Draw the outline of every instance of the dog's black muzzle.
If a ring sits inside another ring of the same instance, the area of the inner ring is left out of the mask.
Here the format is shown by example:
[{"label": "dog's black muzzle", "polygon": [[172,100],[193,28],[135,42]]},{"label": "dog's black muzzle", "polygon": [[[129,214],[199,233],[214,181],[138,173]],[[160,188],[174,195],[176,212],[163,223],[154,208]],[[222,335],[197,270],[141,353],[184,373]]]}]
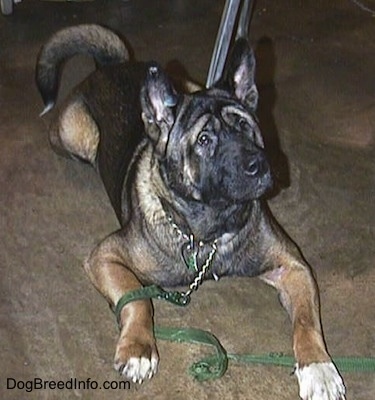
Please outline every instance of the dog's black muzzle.
[{"label": "dog's black muzzle", "polygon": [[269,171],[270,170],[268,162],[263,151],[259,151],[249,156],[249,161],[247,165],[244,169],[244,173],[249,176],[252,177],[257,177],[261,178],[265,176]]},{"label": "dog's black muzzle", "polygon": [[245,177],[243,184],[249,185],[249,194],[250,198],[255,199],[263,196],[266,192],[272,188],[273,182],[269,163],[267,159],[266,155],[263,150],[259,149],[255,152],[251,153],[248,157],[248,161],[244,166],[243,173]]},{"label": "dog's black muzzle", "polygon": [[264,150],[254,145],[251,149],[245,149],[242,147],[230,146],[224,152],[219,164],[222,166],[217,170],[217,175],[218,180],[215,185],[224,197],[233,201],[239,202],[257,199],[261,197],[265,194],[272,188],[273,182],[269,163]]}]

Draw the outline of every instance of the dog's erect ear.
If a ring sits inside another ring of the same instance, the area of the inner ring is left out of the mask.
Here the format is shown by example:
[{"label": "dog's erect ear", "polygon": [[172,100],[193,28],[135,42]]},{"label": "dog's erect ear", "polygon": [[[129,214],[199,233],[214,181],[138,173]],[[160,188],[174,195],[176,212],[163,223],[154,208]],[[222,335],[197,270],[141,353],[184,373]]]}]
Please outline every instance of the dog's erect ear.
[{"label": "dog's erect ear", "polygon": [[165,153],[167,143],[169,136],[169,132],[174,122],[175,116],[174,109],[177,103],[178,98],[176,93],[166,74],[157,63],[150,63],[148,68],[144,85],[141,91],[141,97],[142,117],[147,135],[150,137],[154,144],[157,154],[162,157]]},{"label": "dog's erect ear", "polygon": [[256,65],[254,53],[249,45],[247,39],[241,38],[236,40],[233,48],[229,56],[222,82],[241,101],[247,105],[252,111],[256,110],[258,102],[258,91],[255,82],[255,65]]}]

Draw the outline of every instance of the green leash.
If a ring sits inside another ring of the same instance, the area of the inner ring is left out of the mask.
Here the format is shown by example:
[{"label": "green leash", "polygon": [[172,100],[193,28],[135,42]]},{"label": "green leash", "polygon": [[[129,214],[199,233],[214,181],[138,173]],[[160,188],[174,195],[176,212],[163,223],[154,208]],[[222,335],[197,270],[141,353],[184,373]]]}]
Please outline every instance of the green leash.
[{"label": "green leash", "polygon": [[[190,367],[189,372],[196,380],[201,381],[220,378],[226,372],[229,360],[247,364],[257,364],[281,366],[291,368],[295,368],[295,359],[282,353],[273,353],[257,355],[243,354],[243,355],[227,353],[217,338],[209,332],[200,329],[190,328],[156,327],[154,329],[156,338],[162,340],[167,340],[172,342],[202,344],[212,346],[216,352],[214,355],[206,357],[195,363]],[[162,299],[179,306],[187,306],[190,301],[190,292],[166,291],[155,285],[151,285],[127,293],[120,298],[114,310],[118,324],[120,321],[120,314],[123,307],[127,304],[133,301],[145,299]],[[341,372],[375,372],[375,357],[337,357],[332,360]]]}]

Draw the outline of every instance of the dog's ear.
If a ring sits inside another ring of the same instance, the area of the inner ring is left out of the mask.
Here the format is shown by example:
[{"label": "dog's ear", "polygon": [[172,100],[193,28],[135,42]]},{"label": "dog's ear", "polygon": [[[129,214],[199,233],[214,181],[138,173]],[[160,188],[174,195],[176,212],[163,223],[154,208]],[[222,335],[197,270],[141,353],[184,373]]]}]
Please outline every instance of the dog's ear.
[{"label": "dog's ear", "polygon": [[246,39],[241,38],[236,40],[233,48],[229,56],[226,67],[224,72],[222,81],[226,87],[229,90],[252,111],[256,110],[258,102],[258,91],[255,82],[255,69],[256,63],[254,53]]},{"label": "dog's ear", "polygon": [[174,122],[175,116],[175,109],[178,99],[177,94],[167,76],[161,67],[156,63],[151,63],[148,67],[144,84],[141,91],[141,97],[142,117],[146,132],[154,144],[157,153],[160,157],[164,156],[169,136],[169,132]]}]

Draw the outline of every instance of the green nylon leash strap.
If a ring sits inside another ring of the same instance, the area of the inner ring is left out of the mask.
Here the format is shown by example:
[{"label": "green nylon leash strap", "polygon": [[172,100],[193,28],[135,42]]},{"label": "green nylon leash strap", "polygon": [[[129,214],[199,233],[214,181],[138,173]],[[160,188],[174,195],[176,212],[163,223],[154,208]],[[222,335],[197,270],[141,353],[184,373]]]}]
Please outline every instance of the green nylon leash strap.
[{"label": "green nylon leash strap", "polygon": [[187,306],[190,301],[190,297],[186,296],[182,293],[177,291],[172,292],[166,291],[159,287],[155,285],[150,285],[126,293],[121,297],[116,306],[114,310],[118,325],[120,325],[120,318],[123,307],[129,303],[138,300],[155,298],[153,299],[162,299],[179,306]]},{"label": "green nylon leash strap", "polygon": [[[294,369],[296,362],[294,357],[286,355],[282,353],[272,353],[256,355],[244,354],[235,354],[227,353],[215,336],[209,332],[203,330],[191,328],[177,328],[155,327],[155,335],[158,339],[176,342],[180,342],[209,345],[215,348],[216,354],[202,359],[191,366],[189,371],[192,376],[199,381],[219,378],[225,373],[228,364],[228,360],[246,364],[270,365],[286,367]],[[375,358],[371,357],[337,357],[332,359],[337,368],[342,372],[375,372]]]},{"label": "green nylon leash strap", "polygon": [[157,327],[154,328],[155,335],[157,339],[166,340],[174,342],[185,343],[203,344],[211,346],[216,350],[216,354],[202,359],[190,366],[189,372],[197,381],[203,381],[217,379],[223,376],[227,369],[228,363],[228,357],[226,352],[216,337],[209,332],[200,329],[190,328]]},{"label": "green nylon leash strap", "polygon": [[[248,364],[254,364],[271,365],[295,368],[295,359],[282,353],[273,353],[257,355],[243,354],[233,354],[227,353],[217,338],[209,332],[200,329],[190,328],[158,327],[154,327],[154,332],[157,339],[181,343],[203,344],[213,347],[216,351],[214,355],[206,357],[195,363],[190,367],[189,372],[193,377],[199,381],[203,381],[213,379],[217,379],[225,374],[228,364],[228,360]],[[182,306],[188,305],[190,301],[190,297],[178,291],[172,292],[166,291],[155,285],[151,285],[127,293],[120,298],[114,310],[118,324],[120,320],[121,311],[125,305],[133,301],[145,299],[162,299],[177,305]],[[337,357],[332,360],[341,372],[375,372],[375,357]]]}]

